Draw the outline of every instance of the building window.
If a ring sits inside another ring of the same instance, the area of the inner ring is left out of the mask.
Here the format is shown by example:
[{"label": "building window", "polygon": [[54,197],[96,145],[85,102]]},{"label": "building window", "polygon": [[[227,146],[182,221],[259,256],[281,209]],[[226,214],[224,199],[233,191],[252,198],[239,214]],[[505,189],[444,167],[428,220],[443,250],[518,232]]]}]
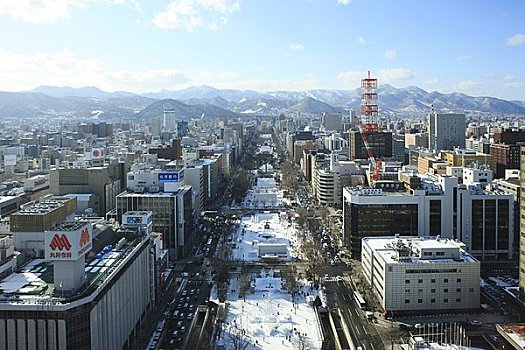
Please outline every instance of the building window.
[{"label": "building window", "polygon": [[444,303],[448,303],[448,298],[445,298],[444,301]]},{"label": "building window", "polygon": [[457,297],[456,302],[460,303],[458,302],[461,302],[461,298],[458,298]]},{"label": "building window", "polygon": [[469,292],[474,292],[474,288],[472,286],[470,289],[469,287]]},{"label": "building window", "polygon": [[448,288],[446,288],[445,290],[444,288],[444,293],[448,293]]},{"label": "building window", "polygon": [[423,283],[423,279],[418,279],[418,283]]},{"label": "building window", "polygon": [[460,283],[461,282],[461,278],[458,278],[457,281],[457,283]]},{"label": "building window", "polygon": [[436,251],[436,256],[444,256],[445,254],[445,252],[439,251],[437,253]]},{"label": "building window", "polygon": [[418,299],[418,303],[421,304],[423,303],[423,299]]},{"label": "building window", "polygon": [[410,289],[405,289],[405,293],[410,293]]},{"label": "building window", "polygon": [[448,283],[448,279],[444,279],[444,283]]},{"label": "building window", "polygon": [[461,293],[461,288],[457,288],[456,291],[457,293]]},{"label": "building window", "polygon": [[405,282],[405,284],[410,284],[410,280],[408,279],[406,279]]},{"label": "building window", "polygon": [[431,279],[431,283],[436,283],[436,279]]},{"label": "building window", "polygon": [[435,303],[436,300],[433,298],[431,299],[431,303]]},{"label": "building window", "polygon": [[405,299],[405,304],[409,304],[410,302],[410,300],[409,299]]},{"label": "building window", "polygon": [[418,293],[422,293],[423,291],[423,289],[418,289]]},{"label": "building window", "polygon": [[431,289],[431,293],[435,293],[436,291],[436,289]]}]

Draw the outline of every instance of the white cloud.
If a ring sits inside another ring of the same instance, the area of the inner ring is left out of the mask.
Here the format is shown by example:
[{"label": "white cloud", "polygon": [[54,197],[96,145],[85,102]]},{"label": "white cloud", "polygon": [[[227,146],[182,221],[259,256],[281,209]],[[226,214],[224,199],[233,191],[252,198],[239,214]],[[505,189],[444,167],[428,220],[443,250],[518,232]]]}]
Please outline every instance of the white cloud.
[{"label": "white cloud", "polygon": [[525,87],[525,83],[517,81],[511,81],[503,83],[503,87],[511,88],[513,89],[517,89]]},{"label": "white cloud", "polygon": [[199,71],[191,72],[174,69],[114,70],[98,59],[80,57],[68,50],[55,52],[19,53],[0,50],[0,91],[26,91],[42,85],[82,87],[83,86],[96,86],[106,91],[127,91],[139,93],[144,92],[159,91],[163,89],[179,89],[194,85],[209,85],[220,87],[258,88],[262,90],[280,89],[308,88],[320,86],[313,75],[308,75],[296,80],[243,80],[239,73],[232,71]]},{"label": "white cloud", "polygon": [[343,5],[347,5],[351,3],[353,1],[351,0],[337,0],[337,3]]},{"label": "white cloud", "polygon": [[440,81],[439,79],[434,77],[435,78],[430,78],[426,80],[423,81],[424,84],[431,85],[435,85],[439,83]]},{"label": "white cloud", "polygon": [[358,43],[362,45],[363,45],[367,42],[366,41],[363,36],[359,36],[361,35],[357,36],[356,40],[357,42]]},{"label": "white cloud", "polygon": [[169,3],[164,11],[157,13],[153,18],[153,23],[158,27],[162,29],[182,29],[191,32],[197,28],[205,26],[211,30],[218,30],[217,20],[226,25],[227,20],[227,16],[240,10],[240,0],[174,0]]},{"label": "white cloud", "polygon": [[352,89],[360,87],[361,83],[361,79],[365,77],[367,74],[367,72],[361,71],[343,71],[345,72],[341,72],[337,75],[337,79],[340,83],[342,88]]},{"label": "white cloud", "polygon": [[120,70],[111,70],[100,60],[88,58],[80,58],[70,51],[66,50],[55,52],[39,52],[30,54],[22,53],[17,53],[0,50],[0,74],[2,78],[0,85],[0,91],[23,91],[32,89],[40,85],[67,86],[79,87],[86,86],[95,86],[108,91],[124,90],[138,92],[148,91],[153,89],[157,90],[175,87],[190,81],[188,77],[180,71],[169,69],[162,69],[138,71]]},{"label": "white cloud", "polygon": [[392,59],[396,57],[397,56],[397,52],[396,49],[389,49],[384,52],[383,56],[388,59]]},{"label": "white cloud", "polygon": [[502,87],[517,89],[521,88],[525,86],[525,83],[519,81],[518,82],[516,77],[510,74],[508,74],[503,77],[504,84],[503,82]]},{"label": "white cloud", "polygon": [[514,46],[520,45],[524,43],[525,43],[525,34],[515,34],[515,35],[511,37],[506,39],[507,45]]},{"label": "white cloud", "polygon": [[459,82],[453,86],[454,89],[460,92],[471,93],[475,93],[479,92],[482,86],[481,82],[473,80],[465,80]]},{"label": "white cloud", "polygon": [[385,69],[380,69],[379,71],[378,78],[381,83],[390,83],[399,81],[412,79],[414,76],[411,70],[404,68],[387,68]]},{"label": "white cloud", "polygon": [[299,43],[292,43],[291,45],[290,43],[289,49],[295,51],[303,50],[304,49],[304,45],[303,45]]},{"label": "white cloud", "polygon": [[0,15],[7,16],[33,23],[37,24],[44,23],[53,23],[61,19],[69,19],[70,15],[69,11],[71,7],[86,9],[87,5],[86,1],[78,0],[17,0],[15,1],[0,1]]},{"label": "white cloud", "polygon": [[97,3],[110,3],[120,5],[127,3],[132,4],[137,10],[141,10],[137,0],[15,0],[11,1],[7,0],[0,0],[0,16],[6,16],[36,24],[54,23],[60,20],[71,19],[70,10],[73,9],[87,10],[90,5]]}]

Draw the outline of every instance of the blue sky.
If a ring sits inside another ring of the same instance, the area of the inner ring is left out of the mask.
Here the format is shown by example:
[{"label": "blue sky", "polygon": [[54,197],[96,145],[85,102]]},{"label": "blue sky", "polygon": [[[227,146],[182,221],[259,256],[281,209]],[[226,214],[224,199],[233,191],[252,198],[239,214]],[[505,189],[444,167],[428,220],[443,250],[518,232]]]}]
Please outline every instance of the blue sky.
[{"label": "blue sky", "polygon": [[355,89],[368,69],[382,82],[398,87],[415,85],[429,91],[451,92],[457,91],[476,96],[486,95],[509,99],[525,100],[525,1],[456,0],[445,1],[302,0],[0,0],[0,91],[28,90],[41,85],[95,86],[108,91],[124,90],[134,92],[158,91],[204,84],[220,88],[254,89],[260,91],[317,89]]}]

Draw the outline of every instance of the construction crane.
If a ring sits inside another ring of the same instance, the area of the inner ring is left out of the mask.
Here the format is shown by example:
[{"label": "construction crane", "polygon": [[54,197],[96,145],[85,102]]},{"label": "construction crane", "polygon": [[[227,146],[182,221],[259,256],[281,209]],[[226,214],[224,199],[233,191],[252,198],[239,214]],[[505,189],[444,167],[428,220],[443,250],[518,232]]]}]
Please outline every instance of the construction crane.
[{"label": "construction crane", "polygon": [[376,181],[380,179],[381,175],[381,160],[378,158],[376,159],[370,146],[367,140],[366,134],[368,133],[379,132],[379,127],[377,122],[378,110],[378,105],[377,103],[378,95],[376,91],[377,85],[377,79],[370,76],[370,71],[368,71],[367,77],[361,80],[361,122],[356,115],[355,117],[355,121],[358,126],[362,141],[366,149],[370,165],[370,176],[371,180]]}]

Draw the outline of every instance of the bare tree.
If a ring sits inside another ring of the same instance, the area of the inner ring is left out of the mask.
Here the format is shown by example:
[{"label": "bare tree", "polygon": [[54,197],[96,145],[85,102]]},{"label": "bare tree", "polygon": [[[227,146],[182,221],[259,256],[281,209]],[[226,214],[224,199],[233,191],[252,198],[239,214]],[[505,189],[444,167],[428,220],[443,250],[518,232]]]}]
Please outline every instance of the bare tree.
[{"label": "bare tree", "polygon": [[292,342],[294,346],[294,349],[300,350],[304,350],[308,349],[313,348],[313,346],[311,340],[307,337],[305,333],[301,333],[301,331],[297,332],[295,337],[294,337]]},{"label": "bare tree", "polygon": [[297,274],[297,268],[296,264],[292,262],[292,263],[289,264],[289,273],[286,279],[285,280],[285,286],[284,284],[285,289],[289,292],[292,297],[292,301],[296,302],[295,301],[295,297],[298,291]]},{"label": "bare tree", "polygon": [[240,277],[239,284],[240,282],[239,291],[239,295],[243,297],[243,298],[250,292],[251,286],[251,280],[250,275],[246,273],[242,273]]},{"label": "bare tree", "polygon": [[307,259],[306,264],[306,270],[307,276],[311,277],[315,281],[316,277],[321,270],[323,266],[323,259],[320,253],[317,245],[311,240],[304,240],[302,246],[302,251],[305,258]]},{"label": "bare tree", "polygon": [[243,350],[247,349],[250,344],[249,338],[246,334],[246,330],[240,325],[234,324],[233,326],[228,328],[224,335],[225,342],[228,343],[233,350]]}]

